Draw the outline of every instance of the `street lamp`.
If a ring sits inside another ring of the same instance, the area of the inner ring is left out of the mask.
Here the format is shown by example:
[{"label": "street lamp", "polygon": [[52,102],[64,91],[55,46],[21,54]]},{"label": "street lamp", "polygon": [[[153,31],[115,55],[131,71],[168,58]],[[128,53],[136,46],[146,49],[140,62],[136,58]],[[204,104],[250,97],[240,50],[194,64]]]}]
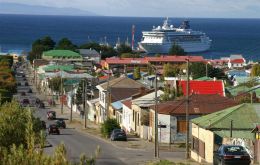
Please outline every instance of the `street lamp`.
[{"label": "street lamp", "polygon": [[187,75],[186,86],[186,159],[189,159],[190,155],[189,150],[189,58],[186,59],[187,64],[186,75]]}]

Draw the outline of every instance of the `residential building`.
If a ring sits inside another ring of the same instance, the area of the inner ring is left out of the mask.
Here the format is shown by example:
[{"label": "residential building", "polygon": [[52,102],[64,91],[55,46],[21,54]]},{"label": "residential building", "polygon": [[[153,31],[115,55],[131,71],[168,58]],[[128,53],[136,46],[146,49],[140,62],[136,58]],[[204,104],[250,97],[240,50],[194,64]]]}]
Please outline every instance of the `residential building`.
[{"label": "residential building", "polygon": [[191,153],[191,158],[196,161],[199,162],[213,163],[213,154],[218,148],[222,144],[236,144],[244,146],[247,151],[252,158],[254,158],[254,148],[253,144],[255,137],[252,131],[256,126],[260,124],[260,104],[243,104],[232,107],[204,116],[191,120],[192,124],[192,128],[191,132],[192,136]]},{"label": "residential building", "polygon": [[[108,82],[98,85],[96,87],[99,91],[99,95],[100,109],[99,109],[101,117],[99,122],[103,123],[102,122],[109,117],[115,118],[115,109],[113,109],[110,105],[110,104],[120,100],[125,100],[123,99],[129,98],[133,95],[141,92],[147,90],[144,85],[134,80],[130,79],[126,77],[120,77],[110,80],[108,80]],[[109,108],[109,110],[106,109]]]},{"label": "residential building", "polygon": [[246,64],[246,60],[244,59],[242,55],[231,55],[229,60],[228,63],[228,67],[231,69],[235,68],[239,69],[243,68]]},{"label": "residential building", "polygon": [[101,59],[101,56],[96,50],[92,49],[79,49],[79,54],[82,55],[84,61],[93,61],[95,63],[100,63]]},{"label": "residential building", "polygon": [[[209,80],[205,81],[197,80],[190,80],[189,83],[189,95],[194,94],[218,94],[222,96],[225,96],[225,89],[223,80]],[[179,85],[181,86],[183,94],[186,96],[187,92],[186,93],[187,84],[186,86],[187,82],[186,80],[181,80],[183,81],[179,81]]]},{"label": "residential building", "polygon": [[[185,141],[186,137],[186,130],[187,132],[186,125],[186,98],[181,98],[183,99],[177,100],[169,101],[158,104],[158,124],[165,127],[159,129],[159,138],[162,143],[168,143],[181,142]],[[222,110],[228,107],[231,107],[238,104],[234,100],[226,97],[221,96],[217,94],[212,95],[206,94],[204,95],[194,94],[190,96],[189,105],[189,120],[202,116]],[[154,118],[155,114],[154,107],[153,105],[150,109],[149,120],[150,118],[150,139],[154,139]]]}]

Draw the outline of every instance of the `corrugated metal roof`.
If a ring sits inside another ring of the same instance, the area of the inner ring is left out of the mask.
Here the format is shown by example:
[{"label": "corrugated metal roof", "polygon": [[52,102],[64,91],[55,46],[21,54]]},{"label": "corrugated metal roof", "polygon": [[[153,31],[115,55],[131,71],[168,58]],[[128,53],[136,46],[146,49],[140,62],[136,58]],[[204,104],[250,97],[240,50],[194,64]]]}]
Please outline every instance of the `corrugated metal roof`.
[{"label": "corrugated metal roof", "polygon": [[116,108],[114,109],[118,110],[122,109],[123,105],[121,101],[117,101],[112,103],[113,108]]},{"label": "corrugated metal roof", "polygon": [[204,77],[200,77],[200,78],[194,80],[208,81],[206,80],[214,80],[212,78],[205,76]]},{"label": "corrugated metal roof", "polygon": [[259,113],[260,109],[260,104],[240,104],[240,105],[225,109],[225,110],[214,113],[194,119],[193,118],[192,123],[194,123],[201,127],[206,129],[211,130],[216,133],[217,133],[223,137],[229,137],[230,133],[229,128],[230,130],[231,120],[233,121],[233,130],[238,132],[235,136],[240,137],[251,137],[251,130],[255,128],[255,126],[259,124],[260,122],[260,117]]},{"label": "corrugated metal roof", "polygon": [[43,52],[43,56],[47,56],[58,57],[70,57],[77,58],[81,58],[83,57],[79,54],[75,52],[68,50],[51,50]]},{"label": "corrugated metal roof", "polygon": [[[245,131],[246,130],[241,131],[233,130],[232,133],[232,138],[240,138],[249,139],[253,140],[254,139],[254,135],[255,134],[251,133],[251,130]],[[213,132],[221,137],[230,137],[231,131],[229,130],[221,130],[219,131],[213,131]]]},{"label": "corrugated metal roof", "polygon": [[70,71],[71,71],[75,68],[74,67],[73,65],[48,65],[42,69],[45,70],[43,71],[49,72],[57,70]]}]

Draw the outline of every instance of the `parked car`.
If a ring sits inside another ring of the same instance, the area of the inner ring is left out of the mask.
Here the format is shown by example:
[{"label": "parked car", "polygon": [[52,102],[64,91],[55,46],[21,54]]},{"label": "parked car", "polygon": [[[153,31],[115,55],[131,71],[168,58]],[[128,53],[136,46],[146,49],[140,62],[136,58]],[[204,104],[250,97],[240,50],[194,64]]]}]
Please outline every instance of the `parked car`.
[{"label": "parked car", "polygon": [[251,161],[249,154],[246,152],[245,148],[239,145],[221,145],[217,151],[214,151],[213,160],[213,164],[216,165],[227,165],[231,164],[236,165],[248,165],[252,162]]},{"label": "parked car", "polygon": [[54,111],[48,111],[47,114],[47,119],[50,120],[56,119],[56,112]]},{"label": "parked car", "polygon": [[27,94],[25,92],[21,92],[21,96],[25,96]]},{"label": "parked car", "polygon": [[48,129],[48,134],[58,134],[59,136],[60,132],[59,129],[56,124],[51,124]]},{"label": "parked car", "polygon": [[45,108],[45,106],[44,102],[40,102],[38,106],[38,108]]},{"label": "parked car", "polygon": [[127,141],[127,137],[125,131],[122,129],[114,129],[111,133],[110,139],[112,140],[110,141],[118,141],[116,140],[120,141],[118,140]]},{"label": "parked car", "polygon": [[65,129],[66,128],[66,124],[64,120],[60,119],[61,120],[58,120],[55,122],[58,128],[64,128]]},{"label": "parked car", "polygon": [[27,106],[31,104],[30,103],[29,99],[23,99],[21,102],[22,107],[23,106]]},{"label": "parked car", "polygon": [[29,88],[28,93],[32,93],[32,89],[30,89]]},{"label": "parked car", "polygon": [[45,131],[46,127],[46,122],[45,121],[41,121],[41,125],[42,129],[44,129]]},{"label": "parked car", "polygon": [[27,86],[29,85],[28,82],[25,82],[24,85]]}]

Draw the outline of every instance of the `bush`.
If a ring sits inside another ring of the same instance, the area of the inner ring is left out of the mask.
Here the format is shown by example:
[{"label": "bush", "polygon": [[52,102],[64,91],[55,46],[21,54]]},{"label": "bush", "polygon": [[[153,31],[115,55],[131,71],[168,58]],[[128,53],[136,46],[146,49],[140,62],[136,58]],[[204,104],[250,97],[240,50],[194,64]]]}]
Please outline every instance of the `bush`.
[{"label": "bush", "polygon": [[104,137],[108,138],[110,135],[113,129],[121,128],[120,127],[120,126],[118,122],[117,123],[116,119],[107,119],[101,126],[101,132]]}]

